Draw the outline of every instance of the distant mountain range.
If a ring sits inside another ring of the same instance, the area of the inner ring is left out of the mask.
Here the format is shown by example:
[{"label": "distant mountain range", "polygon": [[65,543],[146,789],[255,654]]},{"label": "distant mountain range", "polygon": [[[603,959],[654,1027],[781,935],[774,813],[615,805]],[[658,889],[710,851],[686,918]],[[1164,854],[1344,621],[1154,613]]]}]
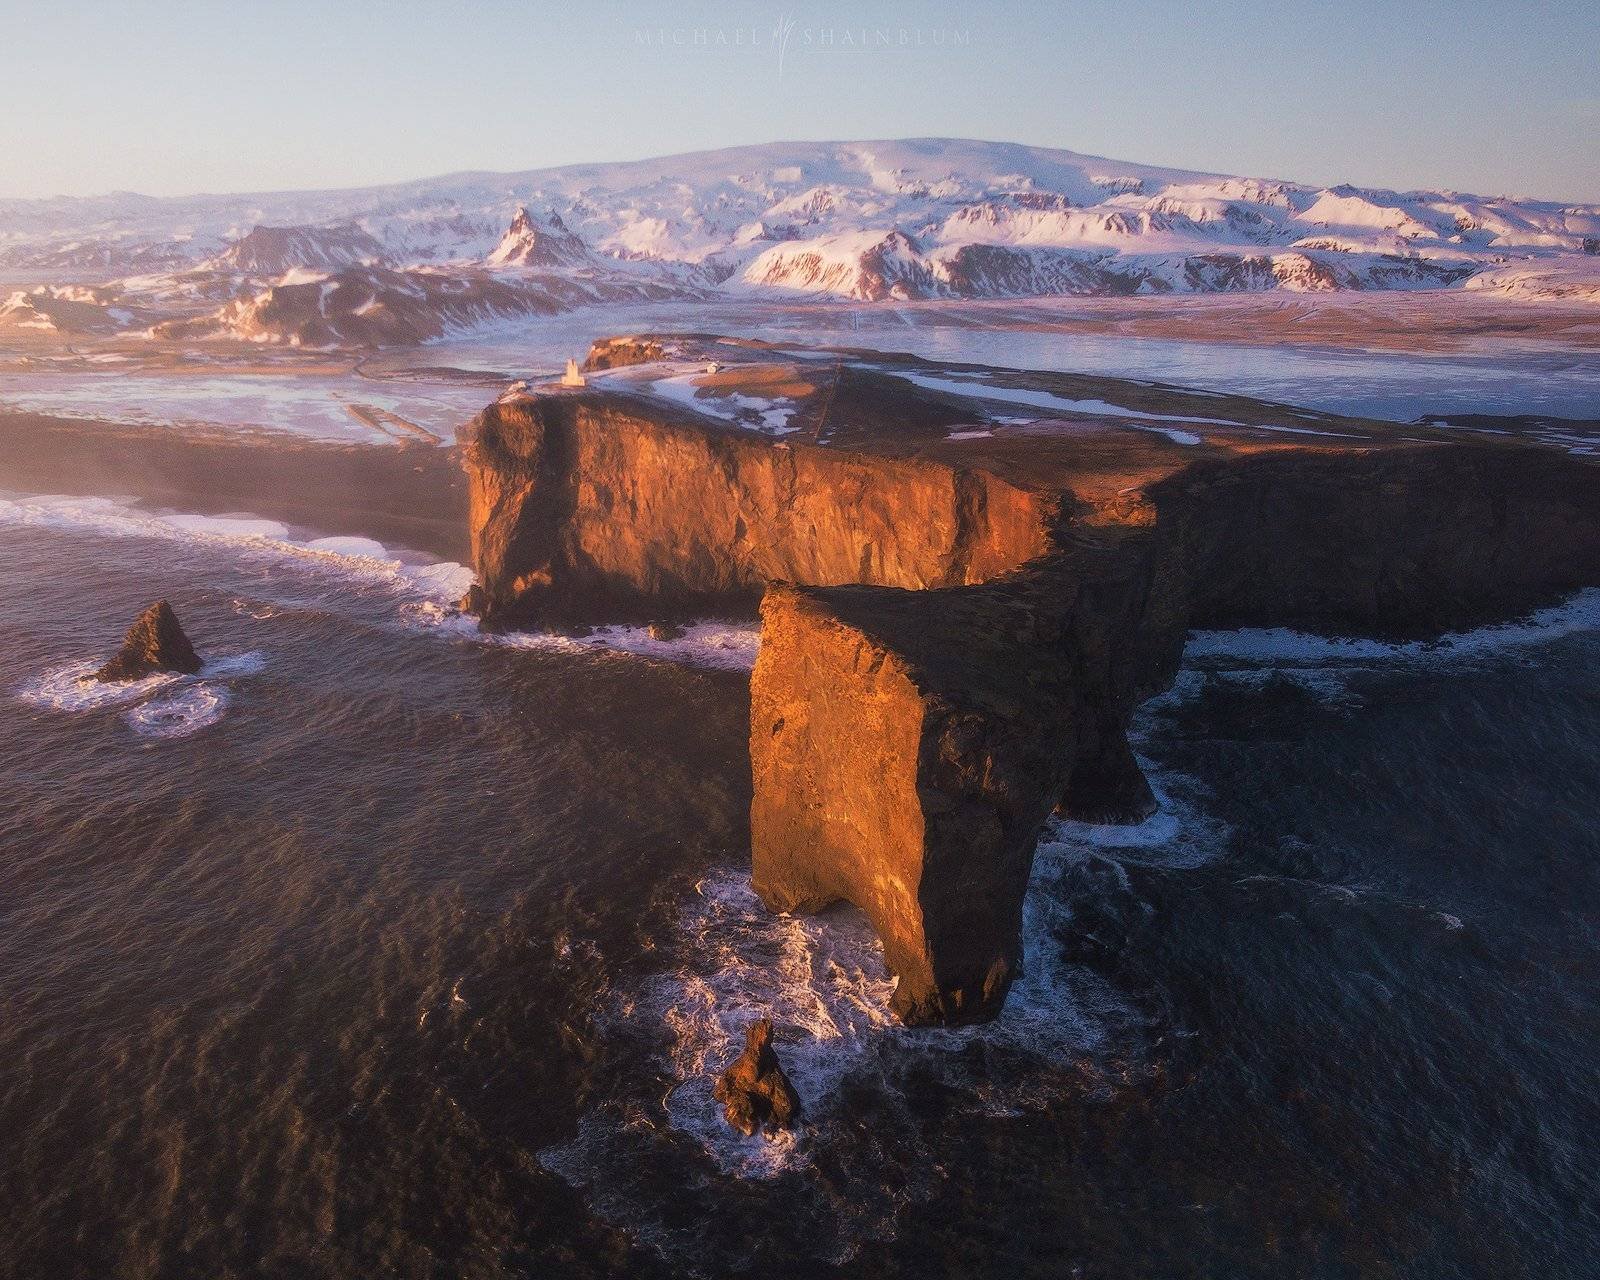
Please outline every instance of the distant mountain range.
[{"label": "distant mountain range", "polygon": [[1600,302],[1600,206],[1427,191],[1397,192],[1171,170],[1016,144],[928,139],[887,142],[766,144],[636,162],[568,166],[515,174],[464,173],[381,188],[159,199],[124,192],[101,197],[0,201],[0,269],[15,288],[0,307],[0,327],[222,336],[311,345],[414,343],[493,320],[605,301],[679,297],[820,295],[864,301],[1259,290],[1387,289],[1462,286],[1532,299]]}]

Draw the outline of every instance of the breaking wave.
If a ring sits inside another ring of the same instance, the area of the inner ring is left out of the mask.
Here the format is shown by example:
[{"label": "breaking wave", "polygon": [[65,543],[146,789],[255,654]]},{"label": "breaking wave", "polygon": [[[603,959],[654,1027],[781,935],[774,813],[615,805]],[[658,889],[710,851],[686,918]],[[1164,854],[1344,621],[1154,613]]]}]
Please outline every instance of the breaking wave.
[{"label": "breaking wave", "polygon": [[140,736],[155,738],[173,738],[186,736],[214,724],[221,719],[228,705],[229,695],[225,688],[204,683],[198,683],[150,699],[126,711],[123,720]]},{"label": "breaking wave", "polygon": [[[1112,1091],[1151,1066],[1161,1029],[1137,997],[1087,962],[1071,943],[1088,928],[1119,939],[1150,910],[1131,871],[1182,874],[1216,861],[1228,849],[1232,830],[1209,811],[1207,791],[1195,778],[1160,765],[1162,738],[1173,718],[1217,679],[1254,686],[1283,679],[1322,701],[1355,707],[1348,681],[1358,673],[1497,654],[1600,626],[1600,592],[1585,592],[1523,621],[1449,636],[1434,644],[1390,645],[1282,632],[1195,633],[1174,687],[1140,707],[1129,735],[1160,803],[1156,815],[1136,826],[1099,826],[1053,819],[1041,836],[1024,911],[1024,966],[998,1020],[974,1028],[904,1028],[888,1009],[894,986],[875,935],[859,911],[840,908],[816,917],[772,917],[753,894],[745,868],[721,868],[700,881],[682,905],[672,964],[616,997],[599,1030],[632,1043],[632,1071],[663,1084],[654,1097],[625,1088],[587,1113],[573,1142],[540,1153],[542,1164],[585,1192],[595,1211],[677,1263],[712,1268],[733,1263],[758,1220],[770,1232],[776,1196],[796,1226],[789,1247],[831,1264],[850,1258],[866,1240],[892,1237],[904,1206],[930,1195],[928,1125],[913,1118],[910,1081],[933,1078],[952,1093],[954,1112],[993,1117],[1022,1116],[1080,1094]],[[779,1054],[801,1098],[807,1121],[794,1136],[744,1138],[729,1129],[711,1092],[715,1077],[739,1052],[745,1027],[762,1015],[774,1019]],[[675,1167],[668,1185],[708,1187],[705,1205],[669,1216],[656,1180],[637,1171]],[[716,1179],[735,1178],[747,1189],[741,1198],[714,1191]],[[706,1223],[730,1224],[725,1251]],[[862,1098],[872,1098],[870,1123],[862,1122]]]},{"label": "breaking wave", "polygon": [[484,631],[476,618],[453,608],[430,603],[407,606],[406,617],[418,627],[452,637],[502,648],[554,654],[585,655],[612,655],[641,658],[712,669],[745,672],[753,670],[760,643],[760,628],[756,622],[704,619],[679,628],[670,636],[657,636],[649,627],[619,624],[597,626],[581,633],[530,630]]},{"label": "breaking wave", "polygon": [[[734,1264],[757,1221],[770,1234],[774,1212],[767,1197],[782,1198],[782,1217],[796,1225],[787,1247],[831,1264],[847,1261],[867,1240],[891,1238],[904,1206],[934,1194],[936,1142],[912,1097],[932,1079],[949,1100],[955,1120],[1027,1115],[1077,1093],[1115,1090],[1145,1056],[1152,1031],[1148,1015],[1112,982],[1071,954],[1064,943],[1083,909],[1137,919],[1148,911],[1126,870],[1131,864],[1182,871],[1211,860],[1225,847],[1228,829],[1205,814],[1199,784],[1145,761],[1162,806],[1148,822],[1121,828],[1054,822],[1039,845],[1024,911],[1024,965],[998,1020],[973,1028],[905,1028],[889,1010],[895,984],[865,915],[845,906],[814,916],[774,916],[759,903],[744,867],[720,867],[698,882],[680,905],[671,965],[615,995],[598,1028],[604,1039],[628,1045],[628,1076],[664,1083],[655,1095],[626,1086],[583,1117],[575,1140],[540,1153],[540,1162],[586,1194],[595,1210],[678,1264],[715,1269]],[[730,1130],[711,1091],[717,1075],[739,1052],[746,1027],[758,1017],[772,1017],[780,1057],[802,1101],[806,1122],[792,1135],[745,1137]],[[665,1185],[706,1187],[699,1226],[669,1220],[659,1175],[664,1161],[677,1169]],[[1141,714],[1135,737],[1160,732],[1159,710]],[[747,1188],[739,1198],[715,1191],[715,1181],[731,1177]],[[703,1227],[711,1219],[730,1224],[726,1243]]]},{"label": "breaking wave", "polygon": [[682,627],[681,634],[659,639],[646,627],[615,625],[598,627],[580,637],[547,632],[511,632],[481,636],[490,642],[508,647],[559,653],[609,652],[709,668],[745,672],[752,671],[759,648],[760,632],[758,624],[705,620]]},{"label": "breaking wave", "polygon": [[[373,539],[355,536],[318,537],[298,534],[283,522],[246,515],[215,516],[147,510],[137,504],[112,498],[42,495],[0,499],[0,522],[120,537],[152,538],[233,552],[392,589],[399,598],[399,620],[416,629],[497,646],[552,653],[586,654],[610,653],[729,671],[750,671],[759,646],[759,628],[753,623],[701,620],[663,636],[646,627],[619,625],[597,627],[581,635],[539,631],[487,632],[455,606],[475,581],[468,567],[388,547]],[[234,609],[258,618],[271,617],[283,607],[282,602],[239,600]]]},{"label": "breaking wave", "polygon": [[65,712],[81,712],[136,702],[181,678],[176,673],[160,672],[138,680],[119,682],[101,681],[94,677],[103,660],[76,662],[53,670],[19,685],[15,693],[21,701],[41,709]]},{"label": "breaking wave", "polygon": [[1507,650],[1547,643],[1571,634],[1600,629],[1600,589],[1590,588],[1578,592],[1560,604],[1533,612],[1519,621],[1490,625],[1464,632],[1446,634],[1436,640],[1402,643],[1320,636],[1284,628],[1194,632],[1189,636],[1184,655],[1187,664],[1208,664],[1219,661],[1267,663],[1290,668],[1317,667],[1340,663],[1436,662],[1493,655]]},{"label": "breaking wave", "polygon": [[219,657],[205,663],[197,676],[162,671],[134,681],[101,681],[94,676],[104,659],[74,662],[23,682],[15,691],[19,700],[38,709],[62,713],[80,713],[127,706],[121,720],[139,736],[155,738],[182,738],[220,721],[231,700],[228,681],[260,672],[266,661],[261,653],[253,651]]},{"label": "breaking wave", "polygon": [[356,537],[311,537],[299,535],[283,522],[242,515],[215,516],[148,510],[134,503],[110,498],[55,495],[0,498],[0,523],[88,532],[104,536],[149,538],[231,550],[246,556],[259,556],[392,587],[413,600],[444,604],[458,600],[473,582],[472,571],[459,564],[392,550],[371,539]]}]

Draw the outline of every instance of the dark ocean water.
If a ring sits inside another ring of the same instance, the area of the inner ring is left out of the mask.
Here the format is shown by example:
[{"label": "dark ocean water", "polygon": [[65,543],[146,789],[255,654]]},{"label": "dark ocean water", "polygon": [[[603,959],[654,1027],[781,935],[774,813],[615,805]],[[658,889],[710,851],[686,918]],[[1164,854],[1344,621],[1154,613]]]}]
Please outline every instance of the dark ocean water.
[{"label": "dark ocean water", "polygon": [[[440,613],[426,572],[222,537],[162,535],[107,509],[80,519],[0,520],[0,1274],[9,1277],[503,1277],[767,1274],[872,1277],[1589,1277],[1600,1267],[1600,643],[1593,601],[1532,632],[1433,651],[1326,650],[1221,637],[1198,645],[1176,689],[1141,715],[1138,743],[1166,797],[1163,814],[1130,833],[1062,827],[1042,847],[1028,912],[1028,972],[997,1025],[971,1032],[905,1032],[888,1020],[882,959],[859,919],[770,920],[746,890],[746,694],[742,674],[619,654],[488,645]],[[793,1144],[732,1139],[714,1115],[708,1087],[749,1017],[769,1009],[815,1124]],[[167,595],[212,667],[112,704],[74,673],[108,653],[134,612]]]}]

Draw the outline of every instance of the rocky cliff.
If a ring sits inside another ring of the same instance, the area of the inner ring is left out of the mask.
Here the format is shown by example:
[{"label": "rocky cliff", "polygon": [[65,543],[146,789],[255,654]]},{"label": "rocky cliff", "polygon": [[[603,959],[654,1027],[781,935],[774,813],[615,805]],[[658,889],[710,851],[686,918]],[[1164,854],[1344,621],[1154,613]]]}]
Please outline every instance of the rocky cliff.
[{"label": "rocky cliff", "polygon": [[1133,822],[1149,815],[1152,796],[1127,743],[1126,724],[1136,702],[1171,682],[1189,626],[1282,625],[1343,633],[1422,634],[1504,615],[1600,578],[1600,488],[1593,470],[1545,451],[1442,445],[1401,456],[1267,457],[1175,476],[1158,488],[1154,526],[1104,529],[1058,544],[1043,560],[983,585],[919,592],[889,588],[773,586],[764,598],[762,647],[752,682],[753,885],[773,909],[814,912],[842,899],[860,906],[874,923],[898,983],[893,1005],[906,1022],[959,1022],[993,1016],[1020,964],[1022,902],[1038,834],[1053,806],[1087,822]]},{"label": "rocky cliff", "polygon": [[1171,681],[1190,626],[1274,625],[1391,636],[1424,634],[1504,616],[1600,580],[1600,483],[1586,460],[1497,438],[1341,419],[1178,389],[704,340],[630,339],[620,360],[581,391],[537,390],[490,407],[474,424],[467,450],[479,607],[490,622],[751,606],[762,593],[763,642],[751,683],[753,881],[775,911],[814,911],[841,900],[860,906],[876,926],[898,985],[893,1004],[907,1022],[959,1022],[992,1017],[1021,965],[1020,916],[1036,839],[1052,808],[1096,821],[1138,821],[1154,802],[1125,738],[1133,706]]},{"label": "rocky cliff", "polygon": [[1015,486],[993,474],[924,459],[874,457],[801,442],[774,441],[623,393],[587,391],[572,395],[547,392],[494,405],[478,418],[471,433],[467,456],[474,560],[481,585],[478,608],[493,622],[589,615],[593,610],[671,612],[756,605],[767,582],[780,579],[822,584],[865,582],[918,589],[983,581],[1045,553],[1060,510],[1054,497]]}]

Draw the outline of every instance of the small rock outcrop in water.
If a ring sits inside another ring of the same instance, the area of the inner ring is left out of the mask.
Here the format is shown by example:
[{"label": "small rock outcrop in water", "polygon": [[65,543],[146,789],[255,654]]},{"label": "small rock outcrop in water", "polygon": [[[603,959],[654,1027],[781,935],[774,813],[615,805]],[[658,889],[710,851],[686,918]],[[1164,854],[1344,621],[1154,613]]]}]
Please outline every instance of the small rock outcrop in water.
[{"label": "small rock outcrop in water", "polygon": [[746,1136],[753,1136],[759,1128],[771,1132],[792,1129],[800,1119],[801,1109],[799,1098],[782,1069],[772,1045],[773,1027],[770,1019],[762,1018],[747,1028],[745,1050],[719,1077],[714,1087],[714,1097],[723,1103],[729,1125]]},{"label": "small rock outcrop in water", "polygon": [[139,679],[158,671],[170,671],[193,674],[200,670],[201,661],[167,601],[161,599],[141,613],[126,633],[121,649],[114,657],[97,671],[96,678],[102,681],[125,681]]}]

